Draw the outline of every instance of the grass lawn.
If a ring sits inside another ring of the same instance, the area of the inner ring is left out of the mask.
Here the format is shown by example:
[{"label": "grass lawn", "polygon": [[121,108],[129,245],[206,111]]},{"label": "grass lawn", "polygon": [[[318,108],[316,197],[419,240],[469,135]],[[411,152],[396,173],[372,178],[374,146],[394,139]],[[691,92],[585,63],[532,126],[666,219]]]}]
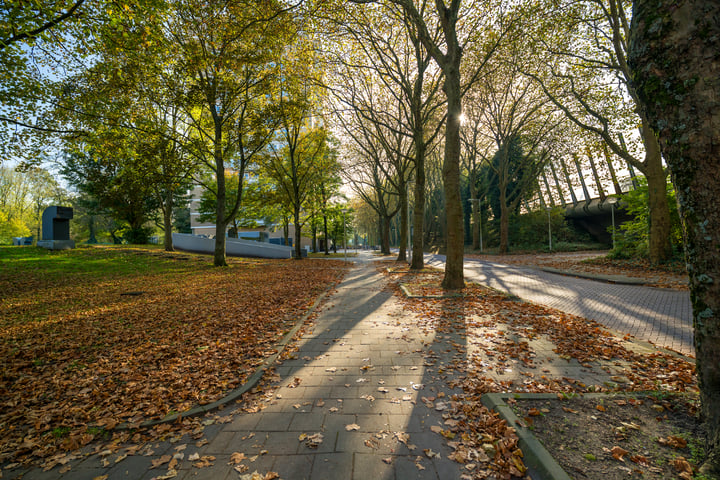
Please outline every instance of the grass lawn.
[{"label": "grass lawn", "polygon": [[0,417],[0,460],[22,461],[78,448],[123,422],[138,423],[219,399],[230,390],[240,385],[266,357],[275,352],[274,345],[298,320],[320,294],[340,279],[346,270],[343,263],[303,260],[229,259],[229,268],[213,268],[211,257],[182,253],[167,253],[155,247],[99,246],[54,252],[34,247],[0,247],[0,358],[2,362]]}]

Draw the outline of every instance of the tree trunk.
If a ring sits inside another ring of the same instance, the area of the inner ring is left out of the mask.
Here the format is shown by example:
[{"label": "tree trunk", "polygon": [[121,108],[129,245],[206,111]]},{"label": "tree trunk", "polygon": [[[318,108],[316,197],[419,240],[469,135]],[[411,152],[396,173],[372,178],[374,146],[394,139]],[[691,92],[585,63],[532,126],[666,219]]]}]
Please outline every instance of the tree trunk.
[{"label": "tree trunk", "polygon": [[164,205],[163,213],[164,231],[164,245],[165,251],[172,252],[174,251],[172,236],[172,220],[173,198],[172,192],[168,190],[166,194]]},{"label": "tree trunk", "polygon": [[289,218],[284,216],[283,224],[283,228],[284,244],[289,247]]},{"label": "tree trunk", "polygon": [[500,239],[499,254],[504,255],[508,253],[509,245],[509,209],[507,203],[506,187],[500,187],[500,209],[501,213],[500,218]]},{"label": "tree trunk", "polygon": [[448,103],[443,171],[443,181],[445,193],[445,203],[447,234],[446,266],[444,278],[441,285],[446,289],[461,289],[465,287],[463,270],[464,250],[464,235],[463,214],[460,189],[460,158],[461,148],[460,133],[461,99],[460,76],[460,48],[452,50],[452,56],[443,70],[445,74],[445,82],[444,87]]},{"label": "tree trunk", "polygon": [[[88,227],[89,229],[89,238],[87,242],[89,244],[97,244],[98,242],[96,238],[95,225],[95,216],[93,215],[89,215]],[[37,240],[38,240],[42,239],[41,238],[38,234]]]},{"label": "tree trunk", "polygon": [[325,246],[324,244],[325,255],[329,255],[328,233],[327,219],[327,214],[323,215],[323,219],[324,225],[323,224],[324,233],[324,238]]},{"label": "tree trunk", "polygon": [[689,0],[636,0],[633,5],[630,57],[639,94],[645,102],[647,116],[658,135],[663,155],[672,173],[683,227],[693,309],[697,375],[701,392],[702,415],[707,427],[708,459],[699,471],[708,475],[720,475],[720,365],[717,354],[720,349],[720,213],[716,203],[720,195],[720,177],[717,173],[720,156],[720,131],[717,127],[720,116],[720,48],[720,3],[713,1]]},{"label": "tree trunk", "polygon": [[382,217],[381,226],[381,241],[382,239],[381,252],[385,255],[390,255],[390,231],[391,217],[386,216]]},{"label": "tree trunk", "polygon": [[407,234],[409,218],[408,211],[408,200],[407,183],[402,177],[399,181],[399,193],[400,215],[399,255],[398,253],[397,261],[407,261],[407,252],[408,236]]},{"label": "tree trunk", "polygon": [[295,252],[295,257],[298,261],[302,259],[301,236],[300,216],[300,212],[299,207],[295,209],[294,216],[294,220],[295,226],[294,230]]},{"label": "tree trunk", "polygon": [[648,183],[649,229],[649,251],[650,261],[655,264],[668,260],[672,254],[672,250],[670,238],[671,223],[667,198],[667,185],[666,174],[662,165],[660,147],[652,129],[644,122],[643,131],[647,131],[642,137],[649,139],[644,142],[646,149],[646,168],[644,174]]},{"label": "tree trunk", "polygon": [[416,172],[414,196],[415,204],[413,215],[413,244],[411,265],[410,269],[419,270],[424,269],[424,227],[425,205],[425,154],[424,133],[421,131],[420,133],[416,132],[415,139],[415,168]]},{"label": "tree trunk", "polygon": [[314,217],[311,226],[312,244],[311,248],[313,253],[317,253],[318,249],[317,248],[317,228]]},{"label": "tree trunk", "polygon": [[227,266],[226,257],[226,242],[225,237],[227,224],[226,215],[226,190],[224,160],[222,154],[222,133],[220,120],[215,118],[214,156],[216,169],[215,171],[217,184],[216,227],[214,258],[214,266]]}]

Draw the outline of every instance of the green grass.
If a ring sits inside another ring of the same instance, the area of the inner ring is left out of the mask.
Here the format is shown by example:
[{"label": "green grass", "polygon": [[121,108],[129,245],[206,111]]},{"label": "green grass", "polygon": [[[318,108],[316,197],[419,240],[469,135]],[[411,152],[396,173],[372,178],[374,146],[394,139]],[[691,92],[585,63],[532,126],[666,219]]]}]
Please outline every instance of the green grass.
[{"label": "green grass", "polygon": [[18,279],[30,275],[39,275],[48,280],[55,280],[69,276],[82,276],[102,278],[131,275],[151,271],[155,272],[172,271],[186,266],[177,262],[165,261],[153,255],[162,251],[156,246],[117,246],[99,247],[81,246],[76,249],[53,251],[38,247],[24,247],[0,246],[0,278],[18,275]]}]

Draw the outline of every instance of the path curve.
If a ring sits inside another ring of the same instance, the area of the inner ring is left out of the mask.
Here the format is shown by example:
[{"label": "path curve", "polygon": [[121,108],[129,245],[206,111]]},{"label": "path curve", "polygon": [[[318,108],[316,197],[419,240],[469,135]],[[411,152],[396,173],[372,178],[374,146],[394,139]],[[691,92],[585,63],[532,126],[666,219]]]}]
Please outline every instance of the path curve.
[{"label": "path curve", "polygon": [[[689,292],[641,286],[615,284],[556,274],[522,266],[501,264],[477,259],[465,259],[465,278],[508,293],[532,302],[555,308],[564,312],[597,321],[608,328],[620,333],[632,335],[638,339],[651,342],[662,347],[666,347],[686,355],[694,355],[692,312]],[[425,255],[426,264],[444,268],[445,255]]]}]

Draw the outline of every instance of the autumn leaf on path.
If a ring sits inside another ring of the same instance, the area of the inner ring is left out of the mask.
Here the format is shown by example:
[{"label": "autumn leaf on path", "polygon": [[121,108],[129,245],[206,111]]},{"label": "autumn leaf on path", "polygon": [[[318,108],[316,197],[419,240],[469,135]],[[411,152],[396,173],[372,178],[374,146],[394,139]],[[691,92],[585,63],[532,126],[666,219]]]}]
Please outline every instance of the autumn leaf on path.
[{"label": "autumn leaf on path", "polygon": [[169,462],[173,458],[169,455],[165,455],[157,459],[152,460],[151,463],[152,466],[150,467],[151,469],[156,468],[164,464]]},{"label": "autumn leaf on path", "polygon": [[213,465],[212,461],[216,460],[214,456],[202,456],[199,460],[199,461],[193,464],[194,467],[199,468],[204,468]]},{"label": "autumn leaf on path", "polygon": [[169,469],[167,473],[153,478],[153,480],[169,480],[174,478],[177,477],[178,473],[175,469]]},{"label": "autumn leaf on path", "polygon": [[316,433],[311,435],[304,433],[298,437],[299,441],[305,441],[305,445],[309,448],[313,449],[318,447],[323,441],[323,437],[322,433]]},{"label": "autumn leaf on path", "polygon": [[279,478],[279,474],[276,472],[269,472],[264,475],[255,471],[250,474],[240,475],[239,480],[274,480]]},{"label": "autumn leaf on path", "polygon": [[437,452],[432,451],[432,449],[424,449],[423,451],[428,458],[440,458],[440,454]]},{"label": "autumn leaf on path", "polygon": [[356,431],[360,429],[360,426],[357,424],[352,423],[354,424],[349,424],[345,426],[346,431]]},{"label": "autumn leaf on path", "polygon": [[245,453],[235,452],[230,456],[230,460],[229,465],[236,464],[237,464],[241,462],[245,459]]}]

